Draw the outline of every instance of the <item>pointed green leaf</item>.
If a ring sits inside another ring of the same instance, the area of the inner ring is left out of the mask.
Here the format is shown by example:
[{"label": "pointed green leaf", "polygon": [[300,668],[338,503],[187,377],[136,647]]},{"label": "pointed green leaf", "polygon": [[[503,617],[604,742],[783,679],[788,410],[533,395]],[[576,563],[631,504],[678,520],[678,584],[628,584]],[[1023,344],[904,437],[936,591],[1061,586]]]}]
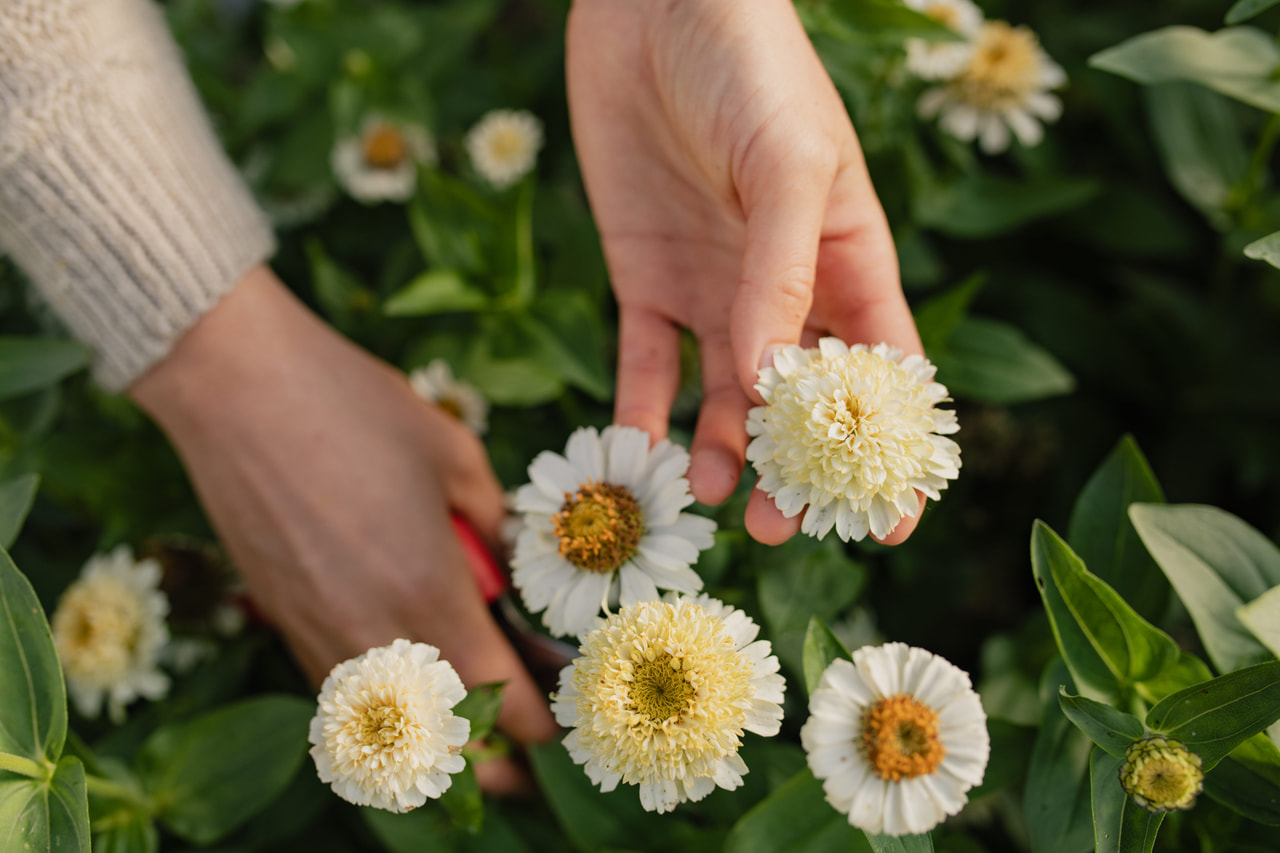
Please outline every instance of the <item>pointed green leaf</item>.
[{"label": "pointed green leaf", "polygon": [[1093,839],[1093,824],[1090,816],[1089,757],[1092,745],[1086,736],[1066,719],[1059,705],[1051,700],[1061,684],[1076,689],[1062,660],[1055,660],[1047,669],[1041,685],[1041,695],[1045,698],[1043,719],[1031,755],[1023,798],[1023,811],[1033,853],[1077,853],[1088,848]]},{"label": "pointed green leaf", "polygon": [[1164,817],[1163,813],[1153,813],[1140,806],[1124,792],[1119,780],[1119,771],[1124,760],[1095,747],[1090,762],[1091,795],[1095,830],[1095,853],[1151,853],[1158,830]]},{"label": "pointed green leaf", "polygon": [[453,715],[467,719],[470,723],[470,740],[480,740],[487,736],[494,726],[501,707],[505,682],[478,685],[468,691],[467,696],[452,709]]},{"label": "pointed green leaf", "polygon": [[916,835],[901,836],[879,835],[867,833],[866,838],[874,853],[933,853],[934,847],[931,834],[927,833]]},{"label": "pointed green leaf", "polygon": [[364,822],[385,848],[393,853],[437,853],[452,853],[463,849],[449,815],[437,802],[429,801],[423,806],[405,813],[395,813],[376,808],[366,807],[360,809]]},{"label": "pointed green leaf", "polygon": [[149,817],[138,812],[113,820],[108,827],[95,833],[94,846],[94,853],[159,853],[159,835],[154,823]]},{"label": "pointed green leaf", "polygon": [[939,379],[955,397],[1001,404],[1011,404],[1057,396],[1071,392],[1076,384],[1074,378],[1050,353],[1028,339],[1020,330],[1004,323],[983,318],[968,317],[962,320],[952,332],[945,347],[935,353]]},{"label": "pointed green leaf", "polygon": [[1264,645],[1277,657],[1280,658],[1280,586],[1276,586],[1250,603],[1237,609],[1236,614],[1241,623]]},{"label": "pointed green leaf", "polygon": [[439,313],[454,312],[479,311],[489,306],[489,298],[484,292],[469,283],[457,269],[436,268],[420,274],[400,290],[388,297],[383,306],[383,312],[389,316],[419,316]]},{"label": "pointed green leaf", "polygon": [[35,498],[39,483],[39,476],[35,474],[26,474],[0,484],[0,548],[9,549],[16,539]]},{"label": "pointed green leaf", "polygon": [[1081,696],[1072,696],[1064,688],[1060,688],[1059,703],[1064,714],[1099,747],[1111,755],[1123,758],[1126,750],[1131,743],[1145,736],[1146,732],[1142,721],[1132,715]]},{"label": "pointed green leaf", "polygon": [[1280,662],[1274,661],[1239,670],[1172,694],[1160,702],[1149,711],[1146,722],[1149,728],[1182,742],[1201,757],[1207,771],[1237,746],[1280,719]]},{"label": "pointed green leaf", "polygon": [[0,337],[0,399],[5,399],[46,387],[87,366],[90,358],[89,350],[77,342],[62,339],[39,337]]},{"label": "pointed green leaf", "polygon": [[987,278],[983,273],[976,273],[945,293],[928,300],[914,312],[917,328],[923,345],[928,353],[943,349],[952,333],[968,314],[969,307]]},{"label": "pointed green leaf", "polygon": [[1277,4],[1280,0],[1237,0],[1228,11],[1225,17],[1225,24],[1230,25],[1238,24],[1259,14]]},{"label": "pointed green leaf", "polygon": [[830,664],[837,658],[850,658],[849,652],[840,641],[818,617],[814,616],[810,619],[803,643],[803,664],[807,693],[812,694],[819,684],[822,675]]},{"label": "pointed green leaf", "polygon": [[1137,684],[1137,692],[1142,699],[1151,704],[1156,703],[1173,693],[1195,684],[1213,679],[1213,674],[1205,663],[1193,655],[1183,652],[1175,663],[1167,667],[1156,677]]},{"label": "pointed green leaf", "polygon": [[1189,612],[1212,662],[1221,671],[1231,671],[1271,656],[1237,618],[1236,610],[1280,583],[1280,550],[1253,528],[1231,514],[1210,506],[1133,504],[1128,512],[1143,542],[1161,567]]},{"label": "pointed green leaf", "polygon": [[806,768],[745,814],[734,825],[724,846],[725,853],[839,853],[874,850],[864,834],[850,826],[845,816],[834,810],[826,801],[821,782]]},{"label": "pointed green leaf", "polygon": [[78,758],[64,757],[48,780],[22,779],[0,771],[0,853],[87,853],[90,849],[90,832],[84,768]]},{"label": "pointed green leaf", "polygon": [[1102,188],[1097,181],[1057,177],[1046,177],[1018,180],[974,172],[951,183],[923,186],[914,200],[915,218],[918,224],[935,229],[951,236],[974,239],[994,236],[1012,231],[1033,221],[1056,215],[1082,206],[1098,195]]},{"label": "pointed green leaf", "polygon": [[1247,740],[1209,772],[1205,779],[1205,794],[1249,819],[1265,825],[1280,826],[1280,750],[1267,736],[1259,734]]},{"label": "pointed green leaf", "polygon": [[469,762],[461,771],[452,775],[450,786],[439,799],[439,804],[449,816],[454,827],[472,835],[480,831],[484,823],[485,809],[482,795],[472,766]]},{"label": "pointed green leaf", "polygon": [[0,658],[0,744],[0,752],[8,752],[40,763],[57,761],[61,755],[66,735],[67,719],[65,686],[47,621],[31,585],[4,552],[0,551]]},{"label": "pointed green leaf", "polygon": [[1274,267],[1280,267],[1280,230],[1261,238],[1246,245],[1244,249],[1245,256],[1252,259],[1265,261]]}]

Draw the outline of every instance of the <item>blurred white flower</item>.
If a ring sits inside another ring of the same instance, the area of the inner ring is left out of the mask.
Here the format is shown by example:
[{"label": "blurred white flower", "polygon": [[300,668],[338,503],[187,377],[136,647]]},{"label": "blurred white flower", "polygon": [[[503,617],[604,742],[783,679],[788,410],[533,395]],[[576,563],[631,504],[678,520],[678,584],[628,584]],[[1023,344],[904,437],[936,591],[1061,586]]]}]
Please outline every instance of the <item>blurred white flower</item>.
[{"label": "blurred white flower", "polygon": [[537,154],[543,143],[542,123],[536,116],[525,110],[494,110],[487,113],[466,135],[465,146],[472,162],[478,173],[497,189],[504,189],[514,184],[532,169],[536,161]]},{"label": "blurred white flower", "polygon": [[768,737],[779,732],[785,684],[769,642],[755,639],[760,628],[743,613],[703,594],[693,599],[669,595],[664,600],[642,602],[613,615],[584,638],[580,657],[562,671],[552,708],[560,725],[573,728],[563,741],[572,758],[605,793],[622,783],[638,785],[642,805],[649,811],[668,812],[683,800],[699,801],[718,786],[730,790],[739,787],[748,768],[738,754],[744,730]]},{"label": "blurred white flower", "polygon": [[416,368],[409,373],[408,380],[412,388],[419,397],[434,404],[463,423],[479,436],[487,430],[488,403],[479,390],[469,383],[455,379],[448,363],[442,359],[434,359],[425,367]]},{"label": "blurred white flower", "polygon": [[916,106],[920,116],[927,119],[940,115],[939,125],[947,133],[965,142],[978,139],[982,150],[992,155],[1004,151],[1009,145],[1012,132],[1025,147],[1038,144],[1044,135],[1041,123],[1056,120],[1061,112],[1061,100],[1048,92],[1065,84],[1066,74],[1042,49],[1034,32],[1024,27],[1013,27],[1001,20],[984,23],[971,48],[967,62],[946,82],[923,92]]},{"label": "blurred white flower", "polygon": [[925,833],[950,815],[957,814],[967,801],[967,792],[983,780],[990,749],[985,713],[966,673],[935,654],[897,642],[854,651],[851,661],[837,658],[825,671],[809,702],[810,716],[800,731],[811,772],[821,781],[829,804],[847,816],[850,824],[869,833],[896,835]]},{"label": "blurred white flower", "polygon": [[904,516],[915,516],[919,508],[917,490],[934,499],[959,474],[959,445],[942,435],[959,430],[954,411],[934,408],[948,399],[946,388],[933,380],[935,367],[921,355],[903,356],[902,352],[885,344],[847,346],[836,338],[823,338],[813,350],[791,345],[776,353],[774,366],[760,370],[758,388],[767,405],[751,409],[745,429],[753,437],[746,454],[761,478],[758,485],[788,519],[805,510],[801,530],[820,539],[834,527],[842,540],[861,540],[870,532],[879,538],[888,535]]},{"label": "blurred white flower", "polygon": [[403,813],[421,805],[429,798],[438,798],[452,783],[451,775],[466,766],[460,751],[469,738],[470,723],[449,710],[467,695],[461,681],[449,663],[438,659],[438,648],[397,638],[390,646],[378,647],[334,667],[322,685],[317,712],[310,725],[309,740],[319,778],[350,803]]},{"label": "blurred white flower", "polygon": [[599,433],[593,428],[580,428],[569,437],[564,456],[545,450],[529,466],[530,482],[516,492],[515,509],[523,515],[512,562],[512,579],[530,612],[544,612],[544,623],[555,635],[582,635],[593,627],[615,584],[622,607],[659,597],[658,588],[690,593],[701,590],[702,580],[690,567],[714,541],[715,522],[680,510],[694,502],[684,475],[690,463],[686,450],[664,439],[650,448],[648,433],[636,428],[613,425]]},{"label": "blurred white flower", "polygon": [[106,555],[94,555],[85,565],[79,578],[63,592],[51,620],[52,637],[66,678],[68,694],[81,714],[90,718],[98,716],[105,698],[109,717],[116,723],[123,719],[125,705],[139,697],[155,700],[164,696],[169,686],[169,679],[158,667],[170,637],[165,621],[170,603],[160,588],[161,566],[153,560],[135,561],[129,547],[121,545]]},{"label": "blurred white flower", "polygon": [[937,21],[963,37],[964,41],[940,42],[914,38],[906,40],[905,46],[907,53],[906,68],[918,77],[928,80],[934,80],[950,78],[961,71],[968,61],[973,49],[971,42],[981,29],[983,22],[983,12],[970,0],[904,0],[905,5]]},{"label": "blurred white flower", "polygon": [[433,165],[436,159],[434,143],[428,131],[419,125],[398,121],[372,113],[363,120],[359,135],[338,140],[331,154],[331,166],[339,182],[352,197],[368,205],[382,201],[404,201],[412,197],[416,186],[418,164]]}]

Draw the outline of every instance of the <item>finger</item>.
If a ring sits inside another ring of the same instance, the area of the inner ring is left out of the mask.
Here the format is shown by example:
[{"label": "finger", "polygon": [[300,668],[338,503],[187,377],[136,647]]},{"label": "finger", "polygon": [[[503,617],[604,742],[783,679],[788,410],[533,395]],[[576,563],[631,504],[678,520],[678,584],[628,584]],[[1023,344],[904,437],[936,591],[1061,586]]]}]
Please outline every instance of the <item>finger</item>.
[{"label": "finger", "polygon": [[436,460],[444,474],[444,487],[446,499],[451,507],[466,518],[479,534],[492,545],[501,541],[501,526],[506,515],[504,492],[493,471],[483,445],[457,420],[429,409],[434,420],[427,435],[434,435],[433,443],[443,451]]},{"label": "finger", "polygon": [[822,318],[830,333],[849,343],[887,343],[908,353],[921,353],[922,349],[913,317],[900,285],[896,253],[887,224],[878,218],[841,234],[824,238],[819,248],[814,306],[814,313]]},{"label": "finger", "polygon": [[880,544],[892,546],[900,544],[912,534],[918,525],[921,514],[927,501],[926,496],[918,492],[919,509],[914,517],[908,516],[901,519],[896,527],[884,538],[874,537]]},{"label": "finger", "polygon": [[706,504],[719,504],[730,496],[738,484],[744,463],[747,440],[745,424],[750,404],[737,380],[730,343],[722,330],[718,333],[707,333],[700,337],[700,351],[703,379],[703,397],[692,443],[689,477],[691,491],[697,500]]},{"label": "finger", "polygon": [[800,531],[802,514],[798,514],[791,518],[784,517],[769,497],[758,489],[754,489],[750,496],[744,518],[744,523],[749,534],[758,541],[767,545],[779,545],[785,542]]},{"label": "finger", "polygon": [[678,390],[680,378],[679,329],[667,319],[645,307],[620,306],[617,388],[614,411],[615,424],[638,427],[648,432],[653,442],[667,435],[671,407]]},{"label": "finger", "polygon": [[473,767],[479,787],[486,793],[496,796],[510,796],[527,794],[533,791],[533,782],[526,771],[510,758],[505,756],[492,758],[474,763]]}]

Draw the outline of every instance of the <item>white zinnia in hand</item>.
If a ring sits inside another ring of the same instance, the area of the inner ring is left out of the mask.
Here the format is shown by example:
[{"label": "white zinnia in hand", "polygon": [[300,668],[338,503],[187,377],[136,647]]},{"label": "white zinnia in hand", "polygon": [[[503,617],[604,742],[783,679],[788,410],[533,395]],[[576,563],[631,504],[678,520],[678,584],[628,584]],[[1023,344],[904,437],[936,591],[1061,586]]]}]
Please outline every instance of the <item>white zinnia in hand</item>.
[{"label": "white zinnia in hand", "polygon": [[664,439],[650,448],[648,434],[636,428],[613,425],[599,433],[593,428],[580,428],[569,437],[564,455],[542,451],[528,468],[531,481],[516,492],[515,509],[523,514],[512,563],[512,579],[530,612],[544,612],[543,621],[555,635],[582,635],[593,627],[610,594],[616,589],[622,607],[659,597],[658,588],[696,594],[703,581],[690,567],[714,541],[715,522],[680,510],[694,502],[684,475],[690,462],[686,450]]},{"label": "white zinnia in hand", "polygon": [[526,110],[494,110],[487,113],[466,135],[465,144],[470,159],[478,173],[497,189],[505,189],[514,184],[532,169],[536,161],[537,154],[543,143],[542,122],[535,116]]},{"label": "white zinnia in hand", "polygon": [[959,430],[954,411],[934,408],[948,399],[946,388],[933,380],[935,369],[922,355],[907,355],[885,344],[847,346],[836,338],[823,338],[814,350],[789,345],[776,353],[773,367],[760,370],[758,388],[767,405],[751,409],[745,429],[753,438],[745,453],[761,478],[757,485],[788,519],[805,510],[801,530],[820,539],[834,527],[842,540],[861,540],[869,532],[878,537],[887,536],[904,516],[915,516],[919,509],[918,491],[936,500],[959,471],[959,445],[942,435]]},{"label": "white zinnia in hand", "polygon": [[739,787],[748,768],[738,754],[744,730],[769,737],[779,732],[785,684],[768,641],[757,641],[758,626],[741,612],[705,595],[692,598],[669,596],[664,600],[643,602],[615,614],[584,638],[580,657],[562,671],[552,708],[559,724],[574,729],[563,739],[571,757],[605,793],[622,782],[639,786],[640,801],[647,810],[666,813],[685,800],[699,801],[718,786],[730,790]]},{"label": "white zinnia in hand", "polygon": [[125,705],[139,697],[158,699],[166,694],[170,681],[157,665],[170,637],[165,621],[170,603],[160,589],[161,567],[155,560],[135,561],[129,547],[121,545],[106,555],[94,555],[84,566],[80,578],[65,589],[50,621],[53,639],[66,679],[68,692],[78,711],[86,717],[97,717],[105,698],[109,717],[116,723],[123,719]]},{"label": "white zinnia in hand", "polygon": [[427,366],[413,369],[408,376],[408,380],[415,393],[423,399],[434,404],[463,423],[479,436],[487,431],[488,403],[479,390],[469,383],[455,379],[448,363],[442,359],[434,359]]},{"label": "white zinnia in hand", "polygon": [[373,114],[365,117],[358,135],[339,140],[331,153],[331,166],[339,182],[352,197],[366,205],[384,201],[404,201],[413,196],[416,187],[418,164],[433,165],[436,159],[434,142],[425,127]]},{"label": "white zinnia in hand", "polygon": [[466,766],[460,751],[469,738],[470,723],[449,710],[467,695],[461,681],[449,663],[438,659],[438,648],[397,638],[390,646],[378,647],[334,667],[322,685],[317,712],[310,725],[309,741],[319,777],[346,801],[401,813],[422,805],[428,797],[437,799],[452,783],[451,775]]},{"label": "white zinnia in hand", "polygon": [[811,772],[821,781],[829,804],[847,816],[850,824],[869,833],[899,836],[927,832],[948,816],[958,813],[967,801],[967,792],[983,780],[990,750],[985,713],[966,673],[935,654],[897,642],[855,651],[851,661],[837,658],[825,671],[809,702],[810,716],[800,731]]},{"label": "white zinnia in hand", "polygon": [[960,72],[968,61],[973,49],[971,41],[979,32],[983,23],[983,13],[971,0],[905,0],[905,5],[937,21],[965,38],[965,41],[940,42],[916,38],[906,39],[905,46],[907,53],[906,68],[918,77],[928,80],[946,79]]}]

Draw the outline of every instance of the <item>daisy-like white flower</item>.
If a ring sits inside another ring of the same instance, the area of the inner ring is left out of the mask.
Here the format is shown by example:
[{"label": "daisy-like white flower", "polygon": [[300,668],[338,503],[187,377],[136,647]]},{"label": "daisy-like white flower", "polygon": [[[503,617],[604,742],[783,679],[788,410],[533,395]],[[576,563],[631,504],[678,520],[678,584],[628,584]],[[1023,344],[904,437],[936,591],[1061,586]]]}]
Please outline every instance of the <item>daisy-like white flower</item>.
[{"label": "daisy-like white flower", "polygon": [[948,400],[946,388],[933,380],[935,367],[921,355],[903,356],[903,352],[885,344],[848,346],[836,338],[824,338],[811,350],[792,345],[775,354],[774,366],[760,370],[758,388],[767,405],[751,409],[745,429],[753,438],[746,451],[761,479],[756,487],[767,493],[788,519],[805,510],[801,530],[820,539],[834,527],[842,540],[861,540],[869,532],[880,538],[888,535],[903,517],[916,515],[919,506],[916,490],[934,499],[959,474],[959,445],[942,435],[959,430],[954,411],[934,408],[936,403]]},{"label": "daisy-like white flower", "polygon": [[388,201],[405,201],[413,195],[416,184],[418,164],[433,165],[436,159],[434,142],[426,129],[419,125],[397,121],[384,116],[373,114],[365,117],[358,135],[339,140],[331,153],[331,166],[339,182],[352,197],[366,204]]},{"label": "daisy-like white flower", "polygon": [[397,638],[390,646],[378,647],[334,667],[321,686],[317,712],[310,725],[309,742],[319,777],[347,802],[403,813],[441,796],[465,763],[460,751],[469,738],[470,723],[449,710],[467,695],[460,679],[450,664],[441,660],[436,647]]},{"label": "daisy-like white flower", "polygon": [[905,5],[937,21],[963,37],[964,41],[939,42],[913,38],[906,40],[905,46],[907,53],[906,68],[919,78],[929,80],[947,79],[959,73],[968,61],[973,49],[971,42],[980,31],[984,20],[981,10],[970,0],[905,0]]},{"label": "daisy-like white flower", "polygon": [[967,674],[936,654],[897,642],[855,650],[851,660],[837,659],[827,668],[810,698],[810,717],[800,731],[811,772],[822,781],[828,803],[847,816],[850,824],[867,832],[899,836],[926,832],[950,815],[957,814],[967,801],[967,791],[982,782],[990,751],[985,712]]},{"label": "daisy-like white flower", "polygon": [[1065,85],[1066,73],[1046,55],[1033,31],[1024,27],[1014,27],[1003,21],[985,22],[976,37],[965,65],[942,85],[926,90],[917,103],[918,115],[927,119],[940,115],[939,126],[954,137],[967,142],[977,138],[982,149],[989,154],[999,153],[1008,147],[1012,132],[1025,147],[1038,144],[1044,135],[1041,123],[1056,120],[1061,113],[1061,100],[1048,91]]},{"label": "daisy-like white flower", "polygon": [[740,611],[702,594],[694,599],[670,595],[666,599],[642,602],[613,615],[584,638],[580,657],[561,672],[559,692],[553,696],[552,709],[560,725],[573,728],[563,741],[572,758],[605,793],[622,783],[638,785],[641,802],[649,811],[668,812],[683,800],[699,801],[718,786],[730,790],[739,787],[748,768],[738,754],[744,730],[770,737],[780,730],[785,684],[769,642],[755,639],[760,628]]},{"label": "daisy-like white flower", "polygon": [[1174,739],[1155,736],[1135,741],[1126,749],[1125,761],[1120,770],[1120,780],[1123,788],[1140,806],[1154,812],[1190,809],[1203,789],[1204,777],[1201,757],[1188,749],[1183,743]]},{"label": "daisy-like white flower", "polygon": [[437,406],[453,417],[461,421],[475,433],[481,436],[487,429],[488,403],[478,389],[466,382],[455,379],[448,363],[442,359],[434,359],[425,367],[416,368],[409,373],[408,380],[412,388],[419,397]]},{"label": "daisy-like white flower", "polygon": [[170,605],[160,586],[161,566],[154,560],[135,561],[128,546],[119,546],[107,555],[94,555],[85,565],[79,578],[63,592],[51,620],[52,637],[65,675],[68,692],[80,713],[88,718],[97,717],[105,700],[110,719],[115,722],[123,721],[125,705],[139,697],[155,700],[165,696],[170,680],[158,667],[170,638],[165,621]]},{"label": "daisy-like white flower", "polygon": [[580,428],[569,437],[564,455],[542,451],[528,468],[531,481],[516,492],[515,509],[523,515],[512,562],[512,579],[530,612],[544,612],[544,623],[555,635],[582,635],[592,628],[611,594],[616,592],[623,607],[659,597],[658,588],[696,594],[703,581],[690,567],[714,541],[715,522],[680,510],[694,502],[684,475],[690,462],[687,451],[665,439],[650,448],[648,434],[640,429],[613,425],[599,433],[593,428]]},{"label": "daisy-like white flower", "polygon": [[526,110],[494,110],[487,113],[466,135],[465,144],[470,159],[479,174],[497,189],[504,189],[514,184],[532,169],[536,161],[537,154],[543,143],[542,122],[535,116]]}]

